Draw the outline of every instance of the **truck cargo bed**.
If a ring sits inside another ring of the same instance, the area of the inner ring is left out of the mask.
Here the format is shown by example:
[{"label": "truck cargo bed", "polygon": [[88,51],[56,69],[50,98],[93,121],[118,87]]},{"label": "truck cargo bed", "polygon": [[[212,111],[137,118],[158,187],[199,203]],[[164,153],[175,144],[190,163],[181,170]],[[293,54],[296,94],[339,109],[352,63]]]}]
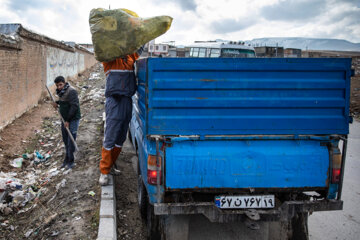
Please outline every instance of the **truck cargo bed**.
[{"label": "truck cargo bed", "polygon": [[180,135],[265,134],[348,134],[349,110],[349,88],[351,59],[329,58],[308,59],[252,58],[221,59],[165,58],[159,59],[150,58],[140,60],[138,66],[138,89],[136,109],[138,113],[140,125],[145,127],[146,135]]}]

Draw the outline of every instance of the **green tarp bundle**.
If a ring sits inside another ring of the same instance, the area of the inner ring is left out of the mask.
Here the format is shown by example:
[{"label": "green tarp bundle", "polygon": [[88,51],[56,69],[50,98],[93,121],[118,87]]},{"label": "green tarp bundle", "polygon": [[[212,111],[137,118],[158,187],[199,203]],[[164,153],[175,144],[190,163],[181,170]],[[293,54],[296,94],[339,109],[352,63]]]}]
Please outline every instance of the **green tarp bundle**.
[{"label": "green tarp bundle", "polygon": [[106,10],[101,8],[96,9],[92,9],[90,13],[89,20],[91,34],[94,48],[95,56],[98,61],[105,62],[111,61],[119,57],[122,57],[133,53],[143,45],[153,39],[165,33],[171,27],[172,18],[168,16],[160,16],[144,19],[140,18],[132,11],[125,9]]}]

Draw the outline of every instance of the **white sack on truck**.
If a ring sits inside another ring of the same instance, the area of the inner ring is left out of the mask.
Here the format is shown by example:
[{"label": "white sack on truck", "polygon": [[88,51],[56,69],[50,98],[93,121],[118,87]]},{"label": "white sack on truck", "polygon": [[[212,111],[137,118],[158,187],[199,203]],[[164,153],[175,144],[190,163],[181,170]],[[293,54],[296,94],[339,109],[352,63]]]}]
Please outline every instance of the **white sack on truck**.
[{"label": "white sack on truck", "polygon": [[92,35],[93,47],[94,45],[95,58],[99,61],[104,62],[108,62],[120,57],[122,57],[133,53],[143,45],[153,39],[165,33],[170,27],[172,22],[172,18],[168,16],[159,16],[145,19],[141,18],[135,13],[126,9],[121,9],[107,10],[100,8],[91,10],[89,18],[90,30]]}]

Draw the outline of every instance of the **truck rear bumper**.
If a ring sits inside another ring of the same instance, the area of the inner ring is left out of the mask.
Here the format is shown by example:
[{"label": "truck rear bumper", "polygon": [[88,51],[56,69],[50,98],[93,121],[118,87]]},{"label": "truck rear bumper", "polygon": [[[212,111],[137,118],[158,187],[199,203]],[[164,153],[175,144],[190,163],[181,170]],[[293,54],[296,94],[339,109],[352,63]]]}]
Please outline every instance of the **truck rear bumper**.
[{"label": "truck rear bumper", "polygon": [[[247,209],[235,210],[224,210],[217,208],[213,202],[206,202],[204,203],[164,203],[154,204],[154,211],[155,215],[188,215],[201,214],[208,218],[212,222],[226,222],[243,221],[248,217],[246,215]],[[343,201],[339,200],[326,200],[324,201],[286,201],[281,206],[276,209],[268,210],[255,210],[259,213],[261,221],[289,221],[295,214],[300,212],[302,213],[318,211],[339,210],[343,210]]]}]

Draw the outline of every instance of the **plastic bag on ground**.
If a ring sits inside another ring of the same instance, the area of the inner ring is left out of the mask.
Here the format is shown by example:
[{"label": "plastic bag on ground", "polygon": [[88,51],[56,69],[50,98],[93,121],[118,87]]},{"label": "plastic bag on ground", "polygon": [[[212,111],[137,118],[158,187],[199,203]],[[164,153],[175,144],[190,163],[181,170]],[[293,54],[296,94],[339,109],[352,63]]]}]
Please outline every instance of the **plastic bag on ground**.
[{"label": "plastic bag on ground", "polygon": [[22,167],[23,159],[24,158],[17,158],[13,160],[10,165],[17,168],[21,168]]},{"label": "plastic bag on ground", "polygon": [[120,57],[132,54],[143,45],[153,39],[165,33],[171,27],[172,18],[168,16],[160,16],[144,19],[140,18],[132,11],[125,9],[106,10],[101,8],[91,10],[89,18],[90,30],[92,35],[93,47],[94,45],[95,58],[99,61],[104,62],[108,62]]}]

